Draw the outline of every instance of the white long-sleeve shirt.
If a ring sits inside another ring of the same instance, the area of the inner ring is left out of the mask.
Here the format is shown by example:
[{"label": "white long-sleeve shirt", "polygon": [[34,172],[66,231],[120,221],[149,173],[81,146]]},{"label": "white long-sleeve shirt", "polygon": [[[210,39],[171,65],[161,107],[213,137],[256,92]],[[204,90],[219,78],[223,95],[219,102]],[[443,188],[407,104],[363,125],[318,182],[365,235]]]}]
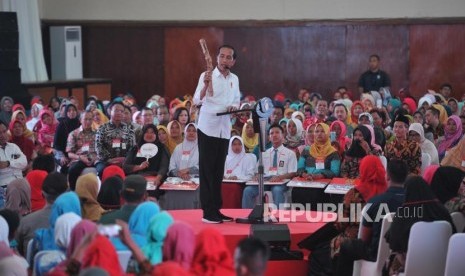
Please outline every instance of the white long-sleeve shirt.
[{"label": "white long-sleeve shirt", "polygon": [[230,115],[216,116],[216,113],[222,112],[226,112],[229,106],[240,107],[240,98],[239,81],[237,76],[230,72],[225,78],[217,68],[212,71],[212,78],[213,96],[209,96],[207,90],[206,95],[203,99],[200,99],[200,92],[205,85],[204,80],[204,76],[205,72],[201,74],[193,99],[195,105],[202,105],[199,116],[198,127],[204,134],[213,137],[228,139],[230,138],[231,126],[231,122]]},{"label": "white long-sleeve shirt", "polygon": [[0,170],[0,186],[10,184],[5,182],[15,178],[22,178],[22,170],[26,168],[27,164],[27,158],[21,150],[16,144],[7,142],[4,148],[0,147],[0,161],[10,161],[10,166],[6,168]]},{"label": "white long-sleeve shirt", "polygon": [[[282,175],[290,173],[293,173],[297,171],[297,160],[295,152],[282,145],[276,149],[278,150],[277,157],[277,170],[274,175]],[[269,169],[273,167],[274,147],[271,147],[263,153],[262,157],[264,169],[265,176],[269,176],[273,174]],[[257,164],[257,172],[258,170],[258,162]]]}]

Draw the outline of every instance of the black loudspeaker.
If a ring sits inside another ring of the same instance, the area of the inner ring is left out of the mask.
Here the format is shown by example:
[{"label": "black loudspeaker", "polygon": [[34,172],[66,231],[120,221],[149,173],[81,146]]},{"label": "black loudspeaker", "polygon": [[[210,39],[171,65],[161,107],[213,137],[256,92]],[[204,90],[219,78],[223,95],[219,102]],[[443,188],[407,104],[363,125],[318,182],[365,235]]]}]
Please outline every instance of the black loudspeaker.
[{"label": "black loudspeaker", "polygon": [[251,226],[250,235],[260,239],[264,241],[269,245],[270,251],[270,260],[302,260],[304,256],[301,251],[290,251],[290,244],[291,243],[290,236],[290,231],[287,225],[283,224],[252,224]]},{"label": "black loudspeaker", "polygon": [[11,69],[17,69],[19,66],[19,55],[18,50],[1,50],[0,48],[0,70]]},{"label": "black loudspeaker", "polygon": [[21,90],[21,69],[17,68],[16,69],[0,70],[0,95],[4,96],[5,95],[13,96],[17,96],[19,91]]},{"label": "black loudspeaker", "polygon": [[250,235],[258,238],[268,243],[271,248],[283,248],[290,249],[290,231],[287,225],[283,224],[252,224],[250,231]]},{"label": "black loudspeaker", "polygon": [[16,31],[18,30],[17,17],[16,12],[0,12],[0,30],[5,30]]}]

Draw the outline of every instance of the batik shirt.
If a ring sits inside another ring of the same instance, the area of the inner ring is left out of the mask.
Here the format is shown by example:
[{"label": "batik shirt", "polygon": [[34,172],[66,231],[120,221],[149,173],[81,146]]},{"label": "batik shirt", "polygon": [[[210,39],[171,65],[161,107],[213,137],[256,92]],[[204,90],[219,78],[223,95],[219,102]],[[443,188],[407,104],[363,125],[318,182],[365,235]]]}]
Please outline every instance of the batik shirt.
[{"label": "batik shirt", "polygon": [[121,123],[118,127],[110,121],[110,122],[103,124],[97,131],[96,136],[95,147],[97,154],[97,158],[101,161],[106,161],[113,158],[120,157],[125,157],[130,149],[135,145],[135,135],[134,130],[125,123]]}]

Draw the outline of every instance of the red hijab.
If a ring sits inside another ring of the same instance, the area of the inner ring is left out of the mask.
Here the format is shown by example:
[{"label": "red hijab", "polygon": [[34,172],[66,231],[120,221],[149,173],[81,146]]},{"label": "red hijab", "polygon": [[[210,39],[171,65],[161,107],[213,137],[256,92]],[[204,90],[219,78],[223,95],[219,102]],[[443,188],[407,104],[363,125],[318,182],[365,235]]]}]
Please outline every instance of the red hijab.
[{"label": "red hijab", "polygon": [[233,267],[233,261],[230,253],[228,249],[224,238],[219,231],[213,228],[205,228],[197,235],[193,261],[191,271],[194,275],[208,276],[225,275],[223,276],[235,275]]},{"label": "red hijab", "polygon": [[86,250],[82,262],[82,269],[90,267],[98,267],[108,272],[110,276],[120,276],[124,274],[120,265],[117,253],[115,248],[109,239],[99,234],[97,234]]},{"label": "red hijab", "polygon": [[363,109],[361,110],[364,110],[364,106],[362,102],[360,101],[357,101],[353,102],[353,103],[351,107],[351,119],[352,123],[357,124],[358,124],[358,115],[355,115],[354,112],[355,107],[358,105]]},{"label": "red hijab", "polygon": [[124,181],[125,177],[125,174],[122,168],[116,165],[110,165],[104,169],[102,175],[102,180],[101,178],[102,183],[108,178],[114,176],[120,176]]},{"label": "red hijab", "polygon": [[346,138],[347,130],[347,129],[345,125],[342,121],[338,120],[337,120],[330,124],[330,131],[334,131],[334,127],[336,124],[340,126],[341,132],[338,140],[336,137],[336,140],[340,146],[339,153],[342,157],[345,150],[346,142],[347,144],[350,140],[347,136]]},{"label": "red hijab", "polygon": [[360,171],[359,178],[356,183],[356,189],[361,193],[363,197],[366,202],[373,197],[386,191],[387,187],[386,177],[386,171],[379,158],[379,157],[372,155],[368,155],[361,160],[359,170]]},{"label": "red hijab", "polygon": [[417,105],[414,99],[410,97],[405,97],[403,101],[403,104],[406,104],[409,108],[409,114],[411,115],[416,112],[417,108]]},{"label": "red hijab", "polygon": [[30,185],[31,189],[31,212],[33,212],[41,209],[45,206],[46,202],[46,201],[42,194],[42,185],[44,181],[48,174],[46,171],[40,170],[33,170],[27,174],[26,177]]},{"label": "red hijab", "polygon": [[[9,130],[11,134],[10,141],[12,143],[16,144],[21,150],[25,155],[29,163],[30,160],[31,161],[33,153],[34,148],[34,144],[30,139],[25,137],[24,132],[27,129],[25,124],[20,121],[16,119],[17,120],[12,120],[9,125]],[[22,126],[23,130],[23,135],[18,137],[13,134],[13,130],[14,126],[17,122],[18,123]]]}]

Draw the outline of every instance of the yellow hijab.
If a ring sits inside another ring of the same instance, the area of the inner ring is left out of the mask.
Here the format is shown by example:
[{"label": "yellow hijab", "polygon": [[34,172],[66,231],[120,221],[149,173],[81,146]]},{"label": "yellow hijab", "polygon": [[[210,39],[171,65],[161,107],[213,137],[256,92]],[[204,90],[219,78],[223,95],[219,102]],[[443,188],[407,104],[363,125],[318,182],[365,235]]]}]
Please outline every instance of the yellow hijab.
[{"label": "yellow hijab", "polygon": [[[182,143],[183,141],[183,130],[182,126],[180,122],[176,120],[173,120],[168,123],[166,128],[167,130],[168,135],[170,136],[171,140],[175,142],[177,145]],[[171,126],[174,124],[178,124],[180,131],[181,134],[177,141],[172,137],[170,132]]]},{"label": "yellow hijab", "polygon": [[327,124],[323,123],[317,123],[315,129],[319,127],[320,125],[323,129],[326,136],[326,140],[322,143],[317,141],[316,138],[310,148],[310,155],[316,159],[324,159],[328,156],[334,152],[336,152],[336,150],[331,144],[329,137],[329,132],[330,128]]},{"label": "yellow hijab", "polygon": [[246,123],[243,126],[242,133],[241,137],[243,141],[247,151],[249,153],[253,152],[253,150],[255,147],[259,142],[259,137],[258,133],[254,134],[255,135],[251,138],[246,135],[246,129],[247,125],[249,125],[253,127],[253,123],[252,119],[248,119]]},{"label": "yellow hijab", "polygon": [[76,192],[81,202],[82,210],[82,219],[88,219],[92,221],[98,221],[104,211],[104,210],[100,205],[97,200],[98,193],[99,189],[99,180],[97,176],[93,173],[89,173],[79,177],[76,183]]},{"label": "yellow hijab", "polygon": [[170,155],[173,153],[175,148],[176,148],[177,144],[173,141],[169,135],[168,128],[162,125],[158,125],[157,128],[158,131],[162,130],[168,135],[168,139],[166,143],[164,145],[166,146],[169,151]]},{"label": "yellow hijab", "polygon": [[98,112],[100,119],[100,124],[96,123],[98,122],[93,121],[92,126],[93,129],[96,130],[102,125],[108,122],[109,120],[100,109],[96,109],[94,110]]},{"label": "yellow hijab", "polygon": [[444,127],[447,123],[448,117],[447,112],[444,107],[440,104],[435,103],[435,104],[431,105],[439,111],[440,115],[439,116],[439,120],[440,122]]}]

